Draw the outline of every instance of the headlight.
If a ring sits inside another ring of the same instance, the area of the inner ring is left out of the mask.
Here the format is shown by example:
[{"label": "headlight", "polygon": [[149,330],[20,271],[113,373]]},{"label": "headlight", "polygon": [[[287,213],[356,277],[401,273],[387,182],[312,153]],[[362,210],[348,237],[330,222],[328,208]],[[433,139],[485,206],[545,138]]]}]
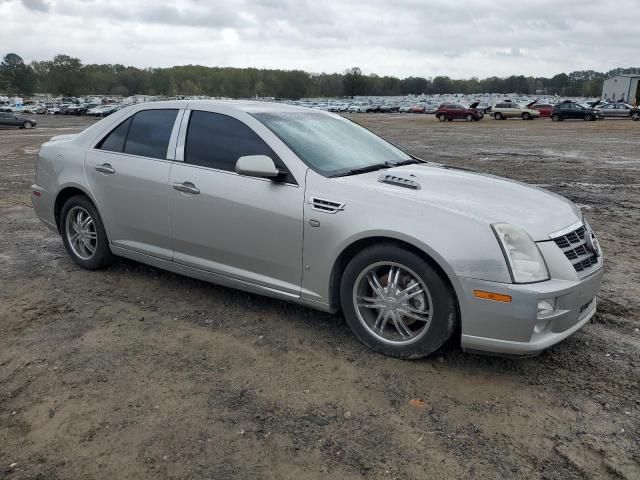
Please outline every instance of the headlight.
[{"label": "headlight", "polygon": [[522,229],[510,224],[498,223],[500,224],[493,224],[492,227],[502,247],[507,262],[509,266],[514,283],[530,283],[542,281],[550,279],[549,274],[543,258],[536,244],[528,234]]}]

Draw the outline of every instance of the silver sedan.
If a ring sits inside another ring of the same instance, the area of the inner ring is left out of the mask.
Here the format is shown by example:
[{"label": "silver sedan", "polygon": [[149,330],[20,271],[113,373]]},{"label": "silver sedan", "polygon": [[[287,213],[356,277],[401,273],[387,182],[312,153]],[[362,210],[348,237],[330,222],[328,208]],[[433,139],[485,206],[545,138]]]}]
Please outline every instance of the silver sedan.
[{"label": "silver sedan", "polygon": [[415,358],[431,354],[453,335],[465,349],[516,355],[534,354],[562,340],[586,324],[596,311],[596,296],[602,280],[603,257],[594,233],[575,204],[550,192],[505,179],[457,169],[415,158],[351,121],[331,113],[279,104],[223,101],[178,101],[137,105],[123,109],[76,135],[60,135],[41,146],[32,196],[36,214],[50,228],[59,233],[70,256],[82,268],[97,269],[109,266],[117,255],[200,279],[299,303],[328,312],[341,311],[357,338],[375,351],[401,358]]}]

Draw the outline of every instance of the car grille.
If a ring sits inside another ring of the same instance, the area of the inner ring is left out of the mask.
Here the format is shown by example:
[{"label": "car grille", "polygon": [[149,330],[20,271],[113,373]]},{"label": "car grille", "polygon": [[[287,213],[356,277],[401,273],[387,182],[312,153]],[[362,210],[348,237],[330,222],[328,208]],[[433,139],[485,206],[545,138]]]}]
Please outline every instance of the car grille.
[{"label": "car grille", "polygon": [[566,234],[552,239],[562,251],[572,264],[577,272],[581,272],[588,269],[594,265],[598,264],[598,255],[594,252],[587,248],[587,239],[585,238],[589,233],[584,225],[577,229]]}]

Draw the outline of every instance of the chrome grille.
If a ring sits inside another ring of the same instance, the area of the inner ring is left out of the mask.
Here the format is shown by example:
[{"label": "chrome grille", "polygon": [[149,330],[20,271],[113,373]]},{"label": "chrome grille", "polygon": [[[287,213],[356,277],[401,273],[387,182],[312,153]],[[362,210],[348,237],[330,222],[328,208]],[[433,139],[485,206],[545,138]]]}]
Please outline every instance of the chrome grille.
[{"label": "chrome grille", "polygon": [[584,225],[577,229],[559,237],[553,238],[553,240],[562,251],[572,264],[577,272],[581,272],[597,264],[598,264],[598,255],[588,248],[586,236],[590,234]]}]

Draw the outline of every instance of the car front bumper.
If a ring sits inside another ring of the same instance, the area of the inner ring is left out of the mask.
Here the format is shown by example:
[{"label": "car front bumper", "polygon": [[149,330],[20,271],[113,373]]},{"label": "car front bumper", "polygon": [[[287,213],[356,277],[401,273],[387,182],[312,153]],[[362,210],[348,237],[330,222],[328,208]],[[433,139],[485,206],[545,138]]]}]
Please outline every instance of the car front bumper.
[{"label": "car front bumper", "polygon": [[[603,269],[601,265],[593,272],[577,281],[552,279],[547,281],[531,284],[504,284],[474,279],[456,277],[459,289],[458,296],[462,321],[461,345],[463,349],[518,356],[534,355],[566,338],[581,328],[592,318],[596,311],[596,295],[602,283]],[[492,292],[510,296],[510,303],[478,298],[475,291]],[[544,299],[555,299],[555,310],[545,314],[538,315],[538,302]]]}]

